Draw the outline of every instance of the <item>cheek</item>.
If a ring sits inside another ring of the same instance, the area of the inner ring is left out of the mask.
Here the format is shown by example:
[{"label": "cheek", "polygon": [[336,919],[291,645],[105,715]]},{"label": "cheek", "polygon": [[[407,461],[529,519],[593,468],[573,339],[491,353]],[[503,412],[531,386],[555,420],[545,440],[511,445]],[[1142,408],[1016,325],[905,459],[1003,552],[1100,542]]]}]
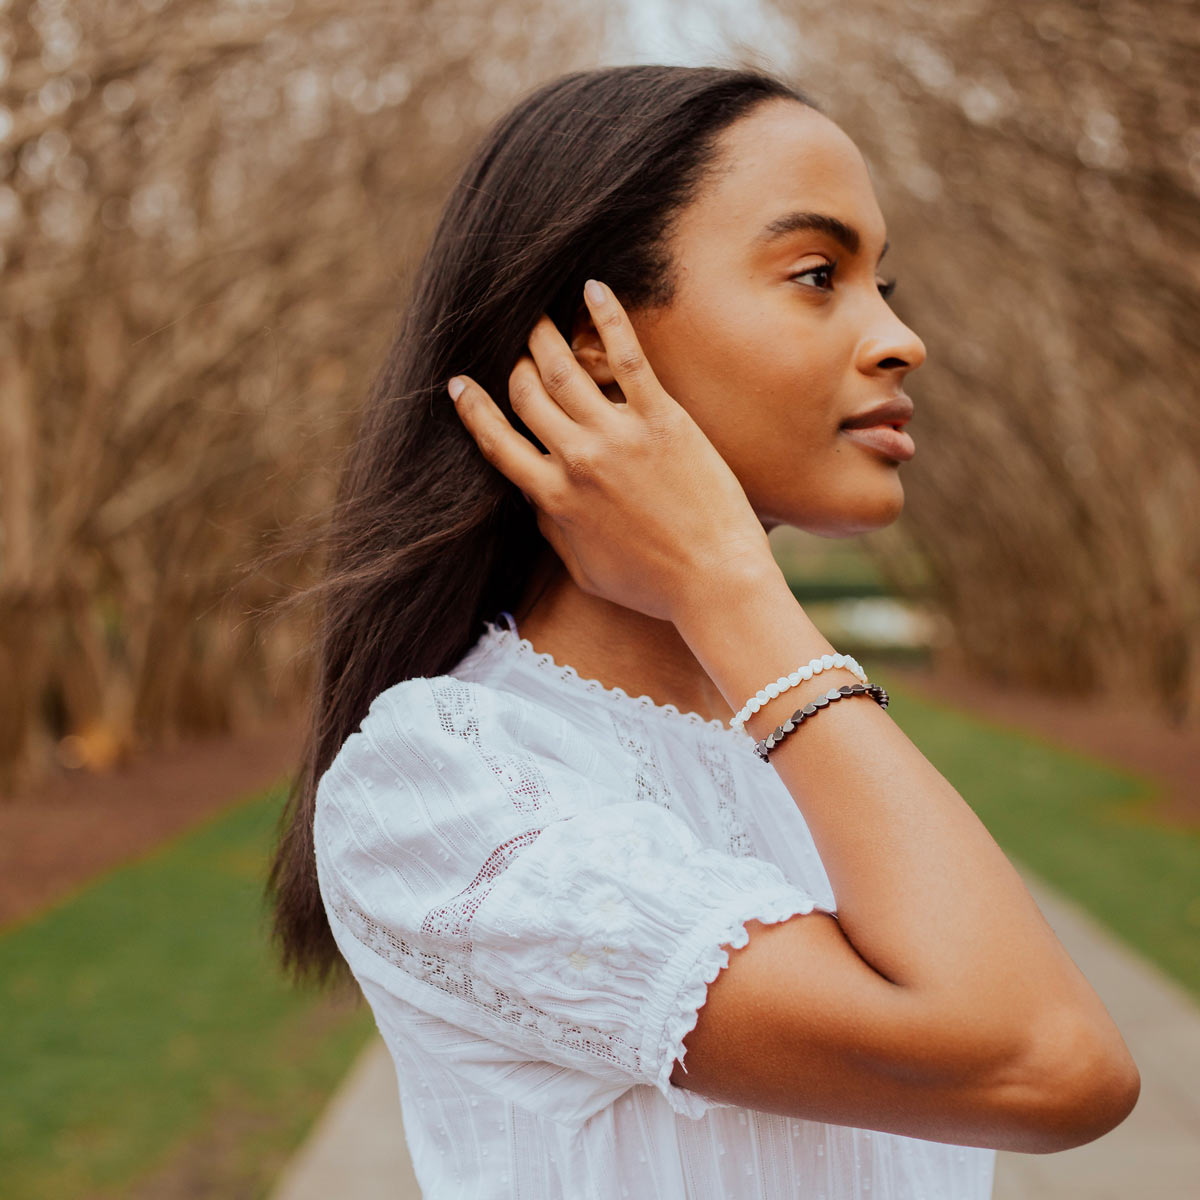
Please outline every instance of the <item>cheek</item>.
[{"label": "cheek", "polygon": [[727,289],[718,303],[679,305],[638,329],[639,337],[658,378],[667,392],[685,407],[741,481],[756,508],[763,498],[829,487],[839,468],[837,427],[845,406],[841,399],[845,370],[845,354],[828,328],[806,328],[798,314],[765,305],[754,296]]},{"label": "cheek", "polygon": [[841,381],[830,339],[819,332],[800,329],[798,320],[728,290],[722,302],[681,305],[638,330],[641,341],[661,383],[702,424],[738,421],[751,425],[785,416],[818,423],[828,418],[830,397]]}]

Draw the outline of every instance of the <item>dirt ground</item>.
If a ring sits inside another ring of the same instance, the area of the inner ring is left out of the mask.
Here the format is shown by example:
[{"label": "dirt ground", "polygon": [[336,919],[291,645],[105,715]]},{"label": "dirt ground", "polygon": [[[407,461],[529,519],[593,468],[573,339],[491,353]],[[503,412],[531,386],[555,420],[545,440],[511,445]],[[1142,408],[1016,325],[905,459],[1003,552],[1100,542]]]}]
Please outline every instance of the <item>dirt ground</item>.
[{"label": "dirt ground", "polygon": [[[150,754],[122,769],[103,776],[61,772],[24,797],[0,803],[0,928],[33,913],[99,873],[149,850],[248,793],[276,782],[295,767],[300,747],[300,725],[291,721],[233,738],[195,742]],[[926,698],[950,704],[1162,780],[1165,792],[1158,816],[1185,828],[1200,828],[1200,730],[1179,731],[1152,717],[1144,708],[1081,700],[1062,701],[1027,691],[1006,688],[944,671],[895,666],[888,669],[897,682]]]},{"label": "dirt ground", "polygon": [[150,753],[109,774],[58,771],[24,796],[0,801],[0,928],[33,913],[103,871],[146,852],[250,792],[274,784],[294,769],[302,740],[298,722],[274,724],[236,737],[200,740]]}]

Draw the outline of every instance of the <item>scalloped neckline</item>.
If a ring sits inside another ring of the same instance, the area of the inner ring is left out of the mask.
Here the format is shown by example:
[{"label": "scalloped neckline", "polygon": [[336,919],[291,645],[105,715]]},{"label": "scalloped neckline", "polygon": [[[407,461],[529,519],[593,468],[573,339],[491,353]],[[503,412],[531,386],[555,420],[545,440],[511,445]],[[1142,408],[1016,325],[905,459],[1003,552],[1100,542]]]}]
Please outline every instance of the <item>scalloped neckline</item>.
[{"label": "scalloped neckline", "polygon": [[614,704],[670,721],[674,726],[685,725],[734,740],[750,749],[755,740],[750,733],[729,727],[722,719],[709,719],[693,711],[684,712],[672,703],[660,704],[645,694],[636,697],[619,687],[608,687],[597,680],[585,678],[572,666],[557,661],[550,653],[538,651],[529,640],[520,636],[515,623],[506,628],[495,621],[485,621],[484,642],[489,645],[506,648],[534,666],[550,673],[558,680],[589,694],[603,696]]}]

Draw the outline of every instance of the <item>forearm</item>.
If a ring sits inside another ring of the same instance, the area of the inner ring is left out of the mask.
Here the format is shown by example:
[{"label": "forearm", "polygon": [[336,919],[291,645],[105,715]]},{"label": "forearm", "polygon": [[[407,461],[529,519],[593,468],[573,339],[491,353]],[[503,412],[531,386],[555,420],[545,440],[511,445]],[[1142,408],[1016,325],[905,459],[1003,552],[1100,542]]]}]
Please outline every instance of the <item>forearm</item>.
[{"label": "forearm", "polygon": [[[887,980],[929,1001],[927,1011],[962,1021],[973,1037],[1020,1038],[1055,1014],[1104,1032],[1112,1026],[1104,1007],[1053,934],[1018,874],[962,797],[923,755],[882,707],[867,697],[853,697],[827,707],[799,726],[774,749],[761,771],[775,770],[799,806],[816,844],[837,899],[839,923],[860,956]],[[781,572],[766,570],[745,581],[718,579],[692,590],[676,612],[677,629],[735,711],[767,683],[820,655],[837,653],[792,595]],[[848,669],[835,667],[770,700],[746,721],[746,731],[761,740],[798,708],[833,687],[859,681]]]}]

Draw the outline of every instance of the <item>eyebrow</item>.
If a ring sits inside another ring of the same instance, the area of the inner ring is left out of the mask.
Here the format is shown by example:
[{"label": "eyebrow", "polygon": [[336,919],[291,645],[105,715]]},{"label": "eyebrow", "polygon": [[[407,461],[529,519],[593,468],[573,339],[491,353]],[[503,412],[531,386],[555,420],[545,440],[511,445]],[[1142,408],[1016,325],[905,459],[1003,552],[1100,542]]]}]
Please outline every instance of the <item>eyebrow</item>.
[{"label": "eyebrow", "polygon": [[[763,228],[754,240],[759,243],[768,243],[796,232],[813,230],[827,234],[852,254],[858,253],[861,243],[861,235],[855,227],[832,215],[808,211],[793,211],[774,219]],[[891,244],[886,241],[879,256],[881,261]]]}]

